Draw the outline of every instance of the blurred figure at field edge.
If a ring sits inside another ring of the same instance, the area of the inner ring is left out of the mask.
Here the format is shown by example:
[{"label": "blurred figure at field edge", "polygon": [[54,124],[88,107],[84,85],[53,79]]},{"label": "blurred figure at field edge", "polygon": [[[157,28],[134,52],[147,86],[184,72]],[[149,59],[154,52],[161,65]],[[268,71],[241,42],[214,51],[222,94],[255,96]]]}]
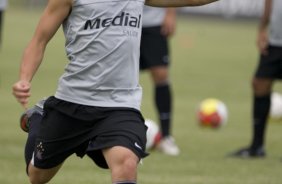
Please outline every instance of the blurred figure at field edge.
[{"label": "blurred figure at field edge", "polygon": [[176,27],[176,8],[160,8],[154,7],[144,6],[143,13],[143,21],[141,41],[140,52],[140,70],[149,70],[154,86],[154,100],[158,115],[160,127],[162,138],[160,142],[156,148],[162,152],[168,155],[175,156],[179,155],[179,149],[171,135],[172,109],[172,94],[171,85],[169,79],[169,67],[170,63],[169,42],[169,38],[174,34]]},{"label": "blurred figure at field edge", "polygon": [[265,134],[267,126],[267,122],[270,109],[271,101],[271,96],[273,84],[274,81],[282,79],[282,0],[265,0],[265,6],[263,15],[261,18],[258,34],[257,44],[260,55],[260,59],[252,82],[253,96],[253,135],[251,144],[247,147],[239,150],[233,153],[233,156],[240,157],[263,157],[267,154],[264,149],[265,141]]},{"label": "blurred figure at field edge", "polygon": [[7,7],[7,0],[0,0],[0,50],[2,46],[2,37],[3,33],[4,19],[4,14]]}]

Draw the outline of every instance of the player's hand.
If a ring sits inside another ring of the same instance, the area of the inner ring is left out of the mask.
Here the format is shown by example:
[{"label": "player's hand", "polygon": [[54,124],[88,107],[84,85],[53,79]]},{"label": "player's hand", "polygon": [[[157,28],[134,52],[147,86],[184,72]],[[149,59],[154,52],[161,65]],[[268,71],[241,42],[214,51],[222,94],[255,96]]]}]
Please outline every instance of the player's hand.
[{"label": "player's hand", "polygon": [[30,93],[31,85],[29,81],[23,81],[21,80],[17,82],[13,85],[12,89],[13,93],[13,94],[19,103],[26,109],[27,109],[28,99],[31,95]]},{"label": "player's hand", "polygon": [[259,50],[262,55],[267,55],[268,53],[268,35],[267,31],[263,30],[264,31],[260,31],[258,35],[257,42],[257,46]]}]

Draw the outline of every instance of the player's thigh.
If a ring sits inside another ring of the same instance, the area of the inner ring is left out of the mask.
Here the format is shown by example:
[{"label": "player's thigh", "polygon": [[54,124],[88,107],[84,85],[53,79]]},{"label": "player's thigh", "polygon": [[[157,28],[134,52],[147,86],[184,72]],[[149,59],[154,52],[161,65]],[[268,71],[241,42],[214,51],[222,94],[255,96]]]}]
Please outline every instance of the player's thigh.
[{"label": "player's thigh", "polygon": [[116,146],[109,148],[105,149],[102,151],[107,163],[109,167],[112,172],[113,177],[117,177],[126,175],[129,177],[133,177],[130,179],[135,179],[136,175],[137,167],[139,161],[139,157],[131,150],[128,148],[121,146]]}]

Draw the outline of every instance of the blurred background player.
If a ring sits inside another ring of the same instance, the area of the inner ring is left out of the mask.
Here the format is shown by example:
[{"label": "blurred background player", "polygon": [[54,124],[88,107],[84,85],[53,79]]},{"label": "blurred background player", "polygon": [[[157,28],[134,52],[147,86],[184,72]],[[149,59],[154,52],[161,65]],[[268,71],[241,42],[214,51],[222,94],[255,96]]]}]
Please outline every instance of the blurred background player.
[{"label": "blurred background player", "polygon": [[143,70],[149,69],[154,86],[155,93],[154,94],[155,105],[157,109],[160,126],[161,128],[162,138],[160,142],[157,147],[160,151],[168,155],[176,156],[180,153],[179,149],[171,135],[172,109],[172,94],[171,87],[169,79],[169,66],[170,62],[169,47],[169,37],[173,35],[175,31],[176,25],[176,8],[158,8],[154,7],[144,6],[143,15],[143,24],[141,41],[140,60],[140,69]]},{"label": "blurred background player", "polygon": [[257,44],[260,54],[260,60],[255,74],[252,82],[253,90],[253,136],[251,145],[247,148],[243,148],[234,153],[233,152],[233,156],[242,157],[264,157],[266,154],[264,150],[264,144],[265,132],[267,125],[267,120],[270,108],[271,98],[271,94],[274,80],[282,78],[282,0],[265,0],[265,6],[263,15],[261,18],[258,34]]},{"label": "blurred background player", "polygon": [[4,13],[6,9],[7,5],[7,0],[0,0],[0,49],[2,45],[2,36],[4,20]]}]

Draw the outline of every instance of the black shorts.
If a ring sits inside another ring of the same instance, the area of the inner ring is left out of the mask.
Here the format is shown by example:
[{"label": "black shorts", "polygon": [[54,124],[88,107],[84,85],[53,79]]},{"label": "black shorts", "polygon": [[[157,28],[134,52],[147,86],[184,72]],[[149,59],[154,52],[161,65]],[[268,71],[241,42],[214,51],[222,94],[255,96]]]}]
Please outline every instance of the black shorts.
[{"label": "black shorts", "polygon": [[158,26],[157,27],[153,27],[143,28],[142,31],[141,41],[140,50],[140,69],[142,70],[150,68],[156,66],[168,66],[170,62],[169,53],[168,42],[167,37],[161,34],[161,28],[162,27]]},{"label": "black shorts", "polygon": [[146,137],[146,132],[147,128],[144,123],[144,119],[139,111],[134,109],[128,108],[95,107],[76,104],[60,100],[50,96],[44,104],[44,110],[39,133],[35,146],[34,156],[32,161],[34,166],[39,168],[46,169],[51,168],[60,164],[68,157],[74,153],[81,158],[86,154],[99,166],[103,168],[109,168],[102,153],[102,149],[109,148],[115,146],[122,146],[130,149],[141,159],[148,155],[145,151]]},{"label": "black shorts", "polygon": [[259,63],[255,73],[255,77],[258,78],[280,79],[282,79],[282,47],[270,46],[268,48],[268,54],[266,55],[262,55],[261,54]]}]

